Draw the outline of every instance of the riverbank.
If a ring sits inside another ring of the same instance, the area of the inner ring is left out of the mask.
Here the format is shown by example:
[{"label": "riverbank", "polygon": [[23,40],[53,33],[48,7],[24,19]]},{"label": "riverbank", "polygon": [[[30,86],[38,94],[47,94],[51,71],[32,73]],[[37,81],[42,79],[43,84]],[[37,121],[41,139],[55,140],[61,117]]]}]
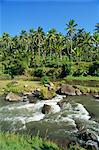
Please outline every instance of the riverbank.
[{"label": "riverbank", "polygon": [[[55,90],[61,85],[64,84],[69,84],[76,87],[77,88],[84,94],[94,94],[92,95],[99,93],[99,78],[97,77],[74,77],[68,76],[67,78],[59,80],[53,81]],[[38,89],[42,90],[44,87],[44,86],[40,80],[40,79],[37,81],[28,80],[28,77],[26,80],[25,78],[21,79],[15,78],[17,79],[9,80],[0,80],[0,95],[4,94],[5,93],[12,92],[16,93],[29,92],[36,90],[34,89]]]}]

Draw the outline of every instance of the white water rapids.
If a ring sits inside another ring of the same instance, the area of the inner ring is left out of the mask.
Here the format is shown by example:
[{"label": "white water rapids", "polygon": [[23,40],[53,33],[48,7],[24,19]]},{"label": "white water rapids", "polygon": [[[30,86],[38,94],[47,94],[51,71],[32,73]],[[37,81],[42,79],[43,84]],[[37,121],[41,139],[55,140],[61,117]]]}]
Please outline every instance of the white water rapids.
[{"label": "white water rapids", "polygon": [[[97,138],[99,138],[98,133],[99,135],[99,124],[96,122],[91,120],[90,121],[91,117],[89,113],[82,104],[78,103],[75,103],[75,105],[69,102],[68,101],[64,109],[61,109],[59,105],[57,103],[61,100],[62,100],[64,96],[58,95],[56,97],[51,100],[42,100],[34,104],[28,102],[12,103],[8,103],[8,104],[1,107],[0,108],[0,130],[14,131],[19,130],[26,129],[26,123],[38,121],[37,122],[41,121],[39,120],[43,120],[46,122],[63,123],[73,127],[74,132],[77,132],[76,124],[76,120],[79,120],[84,123],[85,126],[90,130],[91,130],[97,134]],[[46,115],[42,113],[42,108],[44,105],[45,104],[50,105],[51,107],[51,109],[50,114]]]}]

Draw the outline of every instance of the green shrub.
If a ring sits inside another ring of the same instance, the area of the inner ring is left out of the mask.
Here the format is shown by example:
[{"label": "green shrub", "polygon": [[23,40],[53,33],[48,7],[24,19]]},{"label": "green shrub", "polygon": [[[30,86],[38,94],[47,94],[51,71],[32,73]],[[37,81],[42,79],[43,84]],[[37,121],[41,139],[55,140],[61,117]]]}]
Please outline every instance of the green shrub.
[{"label": "green shrub", "polygon": [[99,62],[94,62],[89,68],[89,70],[88,74],[94,76],[99,76]]},{"label": "green shrub", "polygon": [[24,75],[29,77],[30,76],[34,76],[34,69],[32,68],[28,68],[27,70],[26,68]]},{"label": "green shrub", "polygon": [[71,64],[67,64],[62,66],[62,71],[60,75],[61,78],[63,78],[67,76],[68,75],[70,75],[71,71]]},{"label": "green shrub", "polygon": [[44,84],[48,84],[49,82],[49,77],[47,76],[43,76],[41,79],[41,83]]},{"label": "green shrub", "polygon": [[37,68],[34,72],[34,76],[42,78],[40,77],[42,77],[46,74],[45,73],[43,69],[44,68]]},{"label": "green shrub", "polygon": [[47,76],[49,76],[53,79],[56,79],[60,77],[61,72],[61,68],[49,68],[51,69],[47,72]]},{"label": "green shrub", "polygon": [[25,69],[23,65],[22,66],[21,62],[13,61],[15,62],[11,62],[8,64],[4,64],[4,73],[6,74],[8,74],[12,77],[10,78],[14,78],[15,75],[20,75],[24,74]]},{"label": "green shrub", "polygon": [[71,67],[71,75],[76,76],[82,76],[80,75],[84,76],[87,76],[88,75],[89,65],[92,63],[80,62],[76,62],[78,63],[73,63]]},{"label": "green shrub", "polygon": [[80,68],[76,70],[73,74],[73,76],[78,76],[83,75],[83,70]]},{"label": "green shrub", "polygon": [[4,88],[5,92],[12,92],[16,93],[20,92],[20,90],[17,86],[17,84],[12,81],[13,82],[8,83],[6,87]]},{"label": "green shrub", "polygon": [[54,143],[49,141],[45,141],[43,144],[43,145],[42,149],[45,150],[60,150],[58,146]]},{"label": "green shrub", "polygon": [[47,87],[43,87],[43,90],[42,88],[40,98],[46,100],[47,99],[51,99],[56,96],[56,92],[53,90],[48,90],[48,88]]}]

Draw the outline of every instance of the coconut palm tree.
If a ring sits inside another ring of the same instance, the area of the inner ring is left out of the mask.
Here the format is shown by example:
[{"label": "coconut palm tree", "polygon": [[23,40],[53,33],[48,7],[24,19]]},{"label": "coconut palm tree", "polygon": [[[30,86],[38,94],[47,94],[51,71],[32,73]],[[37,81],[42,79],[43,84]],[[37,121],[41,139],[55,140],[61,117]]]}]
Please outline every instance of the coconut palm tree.
[{"label": "coconut palm tree", "polygon": [[56,43],[56,54],[57,52],[59,56],[62,61],[62,51],[64,48],[64,36],[60,33],[56,35],[56,40],[57,38]]},{"label": "coconut palm tree", "polygon": [[71,61],[71,57],[73,46],[73,37],[76,31],[76,28],[75,28],[77,25],[74,20],[70,20],[68,24],[66,24],[67,28],[66,27],[68,38],[69,36],[70,42],[70,59]]},{"label": "coconut palm tree", "polygon": [[51,61],[52,53],[55,52],[56,39],[56,35],[57,33],[56,29],[52,28],[54,29],[49,30],[46,37],[46,41],[48,52],[50,56],[50,59]]},{"label": "coconut palm tree", "polygon": [[95,26],[95,30],[98,34],[99,32],[99,24],[98,22]]},{"label": "coconut palm tree", "polygon": [[35,32],[34,30],[34,43],[38,53],[38,63],[40,63],[41,51],[41,49],[44,43],[45,34],[43,30],[43,28],[39,27],[38,28]]},{"label": "coconut palm tree", "polygon": [[30,66],[32,67],[34,64],[34,56],[35,58],[34,51],[35,47],[34,34],[35,33],[34,29],[31,28],[29,31],[29,35],[30,45],[31,57]]}]

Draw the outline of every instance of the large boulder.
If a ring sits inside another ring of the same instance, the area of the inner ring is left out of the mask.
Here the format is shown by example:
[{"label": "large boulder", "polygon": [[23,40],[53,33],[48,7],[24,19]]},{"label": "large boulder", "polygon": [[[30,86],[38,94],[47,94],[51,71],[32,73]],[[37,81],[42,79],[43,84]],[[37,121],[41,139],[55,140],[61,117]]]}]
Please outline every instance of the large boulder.
[{"label": "large boulder", "polygon": [[45,114],[51,113],[50,112],[51,110],[51,106],[46,104],[45,103],[42,109],[42,113]]},{"label": "large boulder", "polygon": [[76,95],[75,87],[74,89],[72,85],[65,84],[61,86],[59,90],[59,94],[70,95]]},{"label": "large boulder", "polygon": [[22,97],[21,97],[18,95],[12,92],[8,93],[8,95],[6,96],[6,100],[7,100],[11,102],[13,102],[22,101]]}]

